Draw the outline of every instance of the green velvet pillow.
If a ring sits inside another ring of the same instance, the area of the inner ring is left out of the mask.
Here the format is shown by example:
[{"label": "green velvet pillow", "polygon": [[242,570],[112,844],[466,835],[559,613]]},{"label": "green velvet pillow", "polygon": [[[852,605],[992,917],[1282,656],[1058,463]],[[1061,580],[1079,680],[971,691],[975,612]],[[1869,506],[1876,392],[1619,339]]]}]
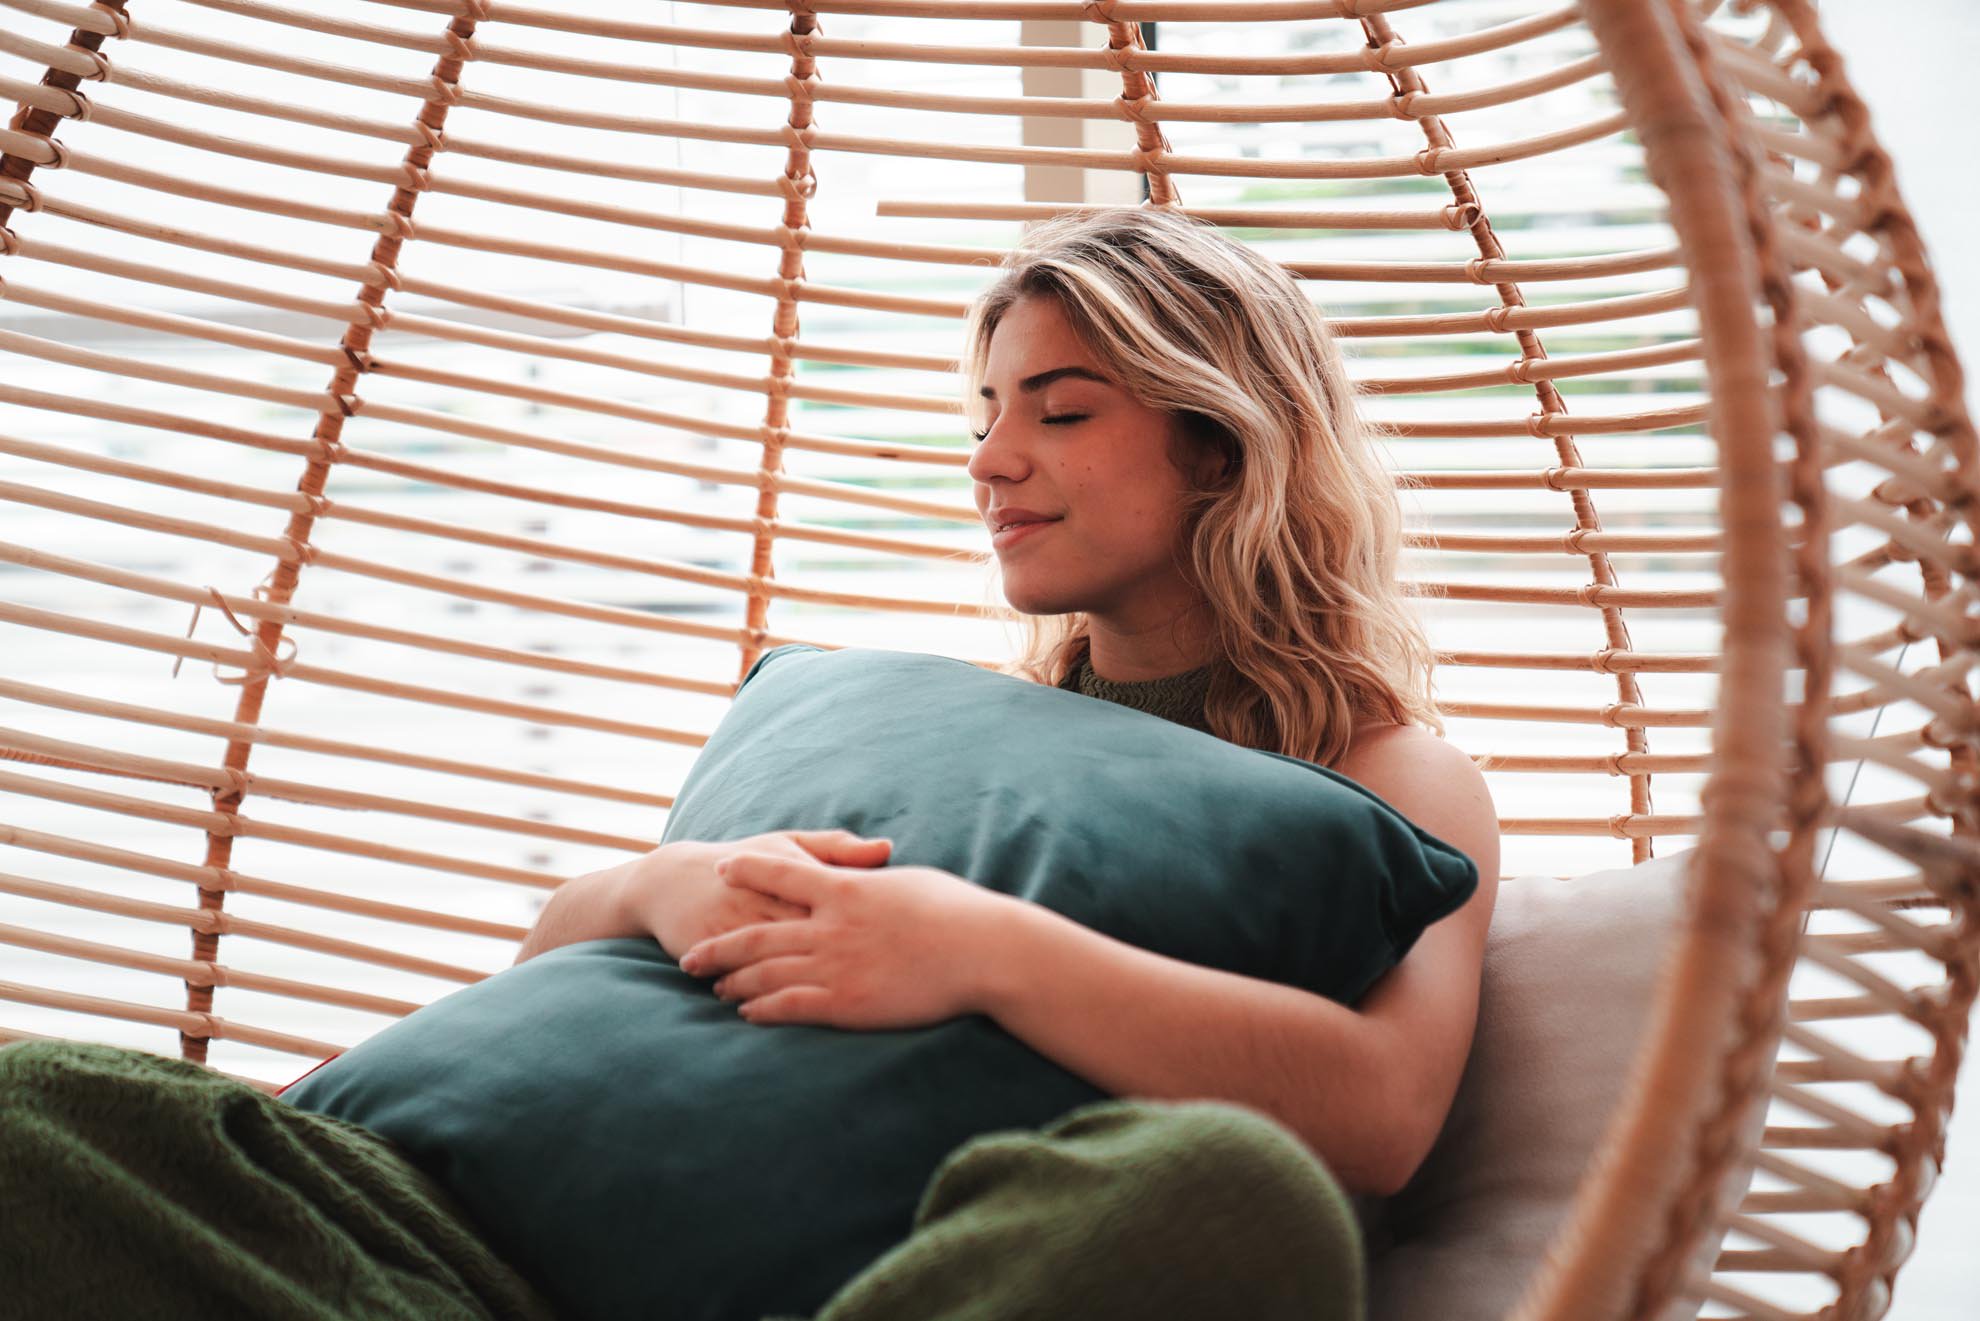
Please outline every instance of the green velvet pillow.
[{"label": "green velvet pillow", "polygon": [[[920,1193],[942,1159],[970,1136],[1007,1127],[1036,1127],[1106,1094],[978,1014],[919,1029],[861,1032],[804,1024],[751,1025],[648,939],[620,938],[565,946],[435,1001],[314,1071],[282,1094],[296,1105],[356,1122],[387,1138],[459,1197],[494,1247],[572,1320],[665,1316],[683,1321],[757,1321],[768,1314],[813,1314],[844,1283],[909,1233]],[[1348,778],[1306,760],[1248,749],[1134,709],[927,654],[792,645],[761,657],[685,779],[663,838],[720,842],[778,829],[838,827],[894,840],[892,864],[933,866],[1053,909],[1116,938],[1190,962],[1282,982],[1350,1004],[1476,888],[1476,865]]]}]

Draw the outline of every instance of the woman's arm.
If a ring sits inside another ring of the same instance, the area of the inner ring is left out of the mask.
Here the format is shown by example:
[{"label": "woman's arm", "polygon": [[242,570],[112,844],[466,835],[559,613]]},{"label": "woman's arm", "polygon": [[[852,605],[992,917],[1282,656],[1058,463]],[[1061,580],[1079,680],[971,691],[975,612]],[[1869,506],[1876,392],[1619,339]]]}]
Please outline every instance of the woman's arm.
[{"label": "woman's arm", "polygon": [[1497,887],[1499,860],[1497,818],[1482,777],[1469,757],[1424,730],[1382,739],[1344,770],[1429,832],[1465,851],[1480,867],[1479,889],[1461,910],[1426,930],[1408,956],[1352,1008],[1296,988],[1195,965],[1120,942],[1035,904],[1011,904],[996,957],[984,970],[983,1011],[1029,1045],[1113,1095],[1169,1099],[1211,1098],[1246,1104],[1287,1124],[1352,1191],[1389,1195],[1406,1183],[1435,1141],[1455,1095],[1475,1026],[1485,936]]},{"label": "woman's arm", "polygon": [[628,883],[635,867],[646,859],[640,858],[566,881],[552,895],[521,944],[514,962],[518,964],[555,948],[584,941],[651,934],[627,900]]}]

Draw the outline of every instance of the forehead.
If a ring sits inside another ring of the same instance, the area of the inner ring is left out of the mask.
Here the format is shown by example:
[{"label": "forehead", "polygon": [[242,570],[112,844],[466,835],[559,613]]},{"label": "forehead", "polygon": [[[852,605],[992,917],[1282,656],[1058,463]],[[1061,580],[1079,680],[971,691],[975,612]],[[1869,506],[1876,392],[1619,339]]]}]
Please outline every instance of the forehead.
[{"label": "forehead", "polygon": [[1014,371],[1047,356],[1053,360],[1051,365],[1074,364],[1091,367],[1095,365],[1075,335],[1070,322],[1056,299],[1028,295],[1012,304],[1001,317],[991,337],[988,353],[993,373],[1000,365]]}]

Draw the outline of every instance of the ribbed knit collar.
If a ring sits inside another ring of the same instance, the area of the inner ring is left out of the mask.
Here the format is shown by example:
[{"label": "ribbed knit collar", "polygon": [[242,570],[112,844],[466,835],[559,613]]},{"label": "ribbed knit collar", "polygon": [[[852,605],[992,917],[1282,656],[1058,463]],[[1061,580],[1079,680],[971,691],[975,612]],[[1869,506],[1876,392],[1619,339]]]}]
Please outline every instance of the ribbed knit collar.
[{"label": "ribbed knit collar", "polygon": [[1103,678],[1093,671],[1089,655],[1083,657],[1060,683],[1059,687],[1142,711],[1206,732],[1210,732],[1204,710],[1213,667],[1208,665],[1179,674],[1143,681],[1114,681]]}]

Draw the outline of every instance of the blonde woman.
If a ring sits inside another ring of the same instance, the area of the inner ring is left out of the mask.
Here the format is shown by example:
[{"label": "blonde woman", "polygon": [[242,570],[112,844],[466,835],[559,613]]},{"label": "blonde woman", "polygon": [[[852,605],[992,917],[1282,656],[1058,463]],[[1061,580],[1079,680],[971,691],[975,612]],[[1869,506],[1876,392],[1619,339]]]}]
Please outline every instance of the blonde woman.
[{"label": "blonde woman", "polygon": [[[1444,740],[1427,691],[1432,659],[1398,589],[1396,496],[1322,320],[1286,273],[1205,225],[1161,210],[1121,208],[1038,226],[970,312],[963,361],[976,442],[969,467],[1005,594],[1026,634],[1011,672],[1192,726],[1237,744],[1314,761],[1351,777],[1476,862],[1477,890],[1351,1007],[1300,989],[1159,956],[930,867],[887,868],[888,843],[834,830],[784,831],[720,844],[680,841],[560,888],[525,941],[517,962],[580,940],[649,935],[758,1024],[813,1022],[873,1031],[980,1013],[1110,1097],[1039,1128],[983,1133],[950,1153],[930,1179],[907,1237],[834,1293],[814,1321],[1019,1321],[1024,1318],[1359,1321],[1366,1305],[1365,1259],[1350,1195],[1386,1195],[1405,1185],[1443,1125],[1469,1048],[1499,861],[1496,815],[1474,762]],[[363,1129],[294,1107],[191,1063],[83,1043],[29,1042],[0,1049],[0,1175],[16,1214],[75,1259],[0,1250],[5,1295],[34,1316],[109,1311],[272,1316],[549,1317],[531,1286],[488,1249],[449,1192]],[[835,950],[778,958],[776,939],[827,907]],[[850,1016],[830,983],[856,968],[862,1009]],[[857,868],[860,885],[826,887],[832,873]]]},{"label": "blonde woman", "polygon": [[[931,1180],[911,1237],[836,1295],[817,1321],[1053,1316],[1360,1317],[1363,1249],[1348,1198],[1396,1192],[1424,1159],[1451,1106],[1474,1032],[1483,953],[1500,867],[1497,815],[1474,760],[1446,741],[1428,691],[1433,657],[1398,585],[1399,515],[1394,486],[1323,319],[1284,270],[1206,225],[1164,210],[1119,207],[1036,226],[969,313],[962,363],[976,446],[967,469],[1024,642],[1008,672],[1142,710],[1244,745],[1318,762],[1352,778],[1477,863],[1479,886],[1352,1008],[1298,989],[1166,959],[1099,934],[1037,904],[987,904],[982,888],[927,868],[885,870],[886,844],[837,832],[791,832],[721,845],[674,844],[621,870],[617,927],[547,913],[524,956],[589,935],[648,930],[755,1023],[824,1023],[858,1030],[911,1026],[976,1011],[1115,1097],[1040,1129],[986,1135],[959,1148]],[[831,911],[836,949],[781,958],[776,919],[807,914],[830,874],[850,867],[870,875]],[[834,976],[859,979],[861,1011],[835,993]]]}]

